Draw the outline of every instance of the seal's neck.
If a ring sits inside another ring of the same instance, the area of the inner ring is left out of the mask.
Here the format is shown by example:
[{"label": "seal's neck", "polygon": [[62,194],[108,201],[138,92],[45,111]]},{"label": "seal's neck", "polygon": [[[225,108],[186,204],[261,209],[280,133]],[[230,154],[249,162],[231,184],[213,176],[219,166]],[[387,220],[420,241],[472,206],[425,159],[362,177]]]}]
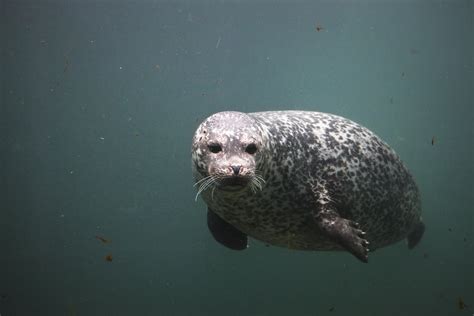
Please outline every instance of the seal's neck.
[{"label": "seal's neck", "polygon": [[244,199],[253,193],[249,185],[241,189],[233,191],[227,190],[223,190],[216,187],[211,189],[207,190],[201,194],[203,199],[206,203],[208,205],[212,207],[212,205],[222,205],[223,203],[231,205],[235,204],[239,200]]}]

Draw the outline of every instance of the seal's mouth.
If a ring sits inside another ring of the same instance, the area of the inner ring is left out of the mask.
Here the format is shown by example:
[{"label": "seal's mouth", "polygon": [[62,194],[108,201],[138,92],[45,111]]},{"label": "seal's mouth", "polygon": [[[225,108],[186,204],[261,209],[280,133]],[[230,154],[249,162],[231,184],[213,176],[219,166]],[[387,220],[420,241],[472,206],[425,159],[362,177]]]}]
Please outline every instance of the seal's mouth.
[{"label": "seal's mouth", "polygon": [[232,177],[227,177],[219,180],[219,188],[224,190],[228,189],[233,190],[240,189],[246,186],[247,186],[250,181],[250,179],[246,177],[234,176],[230,176]]}]

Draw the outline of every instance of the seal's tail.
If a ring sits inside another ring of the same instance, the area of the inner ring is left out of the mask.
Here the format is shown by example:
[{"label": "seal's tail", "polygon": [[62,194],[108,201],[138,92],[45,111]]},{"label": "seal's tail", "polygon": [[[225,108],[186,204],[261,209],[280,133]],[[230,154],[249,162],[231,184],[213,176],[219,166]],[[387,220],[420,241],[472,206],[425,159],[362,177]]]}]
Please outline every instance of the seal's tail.
[{"label": "seal's tail", "polygon": [[409,234],[407,238],[408,244],[408,248],[411,249],[415,247],[420,241],[421,240],[425,230],[425,226],[424,224],[421,220],[417,223]]}]

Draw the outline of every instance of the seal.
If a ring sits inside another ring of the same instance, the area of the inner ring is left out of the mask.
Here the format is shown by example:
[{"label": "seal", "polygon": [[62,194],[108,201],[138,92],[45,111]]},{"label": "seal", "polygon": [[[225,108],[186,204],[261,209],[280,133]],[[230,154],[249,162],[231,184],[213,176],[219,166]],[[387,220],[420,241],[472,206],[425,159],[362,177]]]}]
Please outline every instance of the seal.
[{"label": "seal", "polygon": [[228,111],[214,114],[203,121],[195,132],[192,143],[192,164],[195,184],[198,188],[196,200],[200,195],[208,206],[207,225],[212,235],[218,242],[231,249],[240,250],[247,248],[249,236],[269,244],[299,250],[346,250],[363,262],[368,262],[369,243],[370,251],[407,239],[409,249],[413,248],[421,239],[425,229],[421,215],[421,205],[419,191],[410,173],[394,150],[368,129],[346,118],[326,113],[302,111],[277,111],[246,113]]}]

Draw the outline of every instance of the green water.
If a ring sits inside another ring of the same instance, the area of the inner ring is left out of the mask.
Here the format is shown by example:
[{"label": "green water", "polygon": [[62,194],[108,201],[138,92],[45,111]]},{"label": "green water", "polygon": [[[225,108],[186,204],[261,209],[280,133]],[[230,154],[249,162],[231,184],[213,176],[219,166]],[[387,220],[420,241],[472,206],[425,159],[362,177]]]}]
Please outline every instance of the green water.
[{"label": "green water", "polygon": [[[0,289],[0,315],[25,315],[343,315],[470,315],[474,313],[473,222],[474,189],[473,180],[473,114],[474,100],[473,1],[217,1],[0,1],[1,47],[1,126]],[[411,170],[421,190],[426,233],[420,245],[410,252],[403,242],[371,253],[369,264],[362,264],[347,253],[301,252],[266,246],[254,240],[245,252],[232,252],[214,241],[207,229],[204,202],[195,202],[190,157],[190,140],[199,122],[213,112],[231,109],[245,111],[288,109],[315,110],[343,115],[368,127],[392,145]],[[459,297],[469,306],[460,310]],[[94,236],[109,240],[106,244]]]}]

